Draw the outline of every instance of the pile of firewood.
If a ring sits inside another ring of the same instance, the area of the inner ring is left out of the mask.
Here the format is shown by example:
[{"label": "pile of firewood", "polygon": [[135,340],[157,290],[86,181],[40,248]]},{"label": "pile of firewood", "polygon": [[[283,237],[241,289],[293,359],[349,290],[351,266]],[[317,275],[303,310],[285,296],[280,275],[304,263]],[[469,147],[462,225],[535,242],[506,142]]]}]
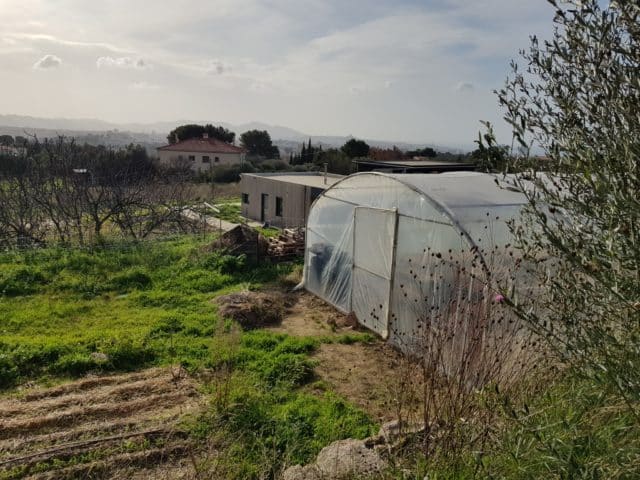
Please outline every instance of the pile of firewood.
[{"label": "pile of firewood", "polygon": [[267,250],[267,255],[278,259],[286,259],[303,255],[305,246],[305,235],[304,228],[297,228],[295,229],[284,229],[277,237],[269,238],[269,242]]}]

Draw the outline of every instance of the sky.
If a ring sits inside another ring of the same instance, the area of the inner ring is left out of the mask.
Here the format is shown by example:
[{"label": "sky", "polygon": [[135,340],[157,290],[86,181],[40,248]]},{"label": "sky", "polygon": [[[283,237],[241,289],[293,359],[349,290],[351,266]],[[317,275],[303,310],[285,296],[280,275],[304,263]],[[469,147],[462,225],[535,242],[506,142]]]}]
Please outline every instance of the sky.
[{"label": "sky", "polygon": [[509,136],[493,89],[501,88],[509,72],[509,64],[528,43],[530,34],[546,37],[551,32],[553,11],[545,0],[31,0],[0,0],[0,113],[46,117],[95,118],[121,123],[191,120],[238,123],[257,121],[286,126],[314,135],[351,135],[362,138],[458,145],[472,143],[481,129],[480,120],[495,122],[499,137]]}]

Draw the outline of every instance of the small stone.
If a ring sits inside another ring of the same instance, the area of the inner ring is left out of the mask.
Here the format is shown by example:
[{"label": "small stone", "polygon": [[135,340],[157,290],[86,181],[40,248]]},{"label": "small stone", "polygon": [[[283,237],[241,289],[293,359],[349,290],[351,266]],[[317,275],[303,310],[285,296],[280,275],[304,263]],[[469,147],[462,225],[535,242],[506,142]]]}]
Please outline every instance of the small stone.
[{"label": "small stone", "polygon": [[110,358],[107,354],[100,352],[92,352],[90,356],[92,360],[93,360],[99,363],[104,363],[108,362]]},{"label": "small stone", "polygon": [[282,480],[321,480],[322,478],[320,473],[314,465],[310,465],[306,466],[295,465],[286,469],[283,474]]},{"label": "small stone", "polygon": [[322,449],[317,458],[315,464],[317,468],[324,477],[330,479],[339,479],[349,475],[355,475],[359,478],[363,476],[372,475],[382,472],[387,466],[378,453],[375,451],[366,447],[364,442],[360,440],[350,439],[337,441]]}]

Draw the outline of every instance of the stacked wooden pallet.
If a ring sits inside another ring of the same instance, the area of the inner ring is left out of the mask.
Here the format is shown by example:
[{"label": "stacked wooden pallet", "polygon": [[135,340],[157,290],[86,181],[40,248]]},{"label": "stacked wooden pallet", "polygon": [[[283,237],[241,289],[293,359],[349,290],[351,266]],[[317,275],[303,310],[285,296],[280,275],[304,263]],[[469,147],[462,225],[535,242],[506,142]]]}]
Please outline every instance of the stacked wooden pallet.
[{"label": "stacked wooden pallet", "polygon": [[286,259],[303,255],[305,246],[305,235],[304,228],[297,228],[295,229],[285,229],[276,237],[269,239],[269,243],[267,251],[267,255],[276,259]]}]

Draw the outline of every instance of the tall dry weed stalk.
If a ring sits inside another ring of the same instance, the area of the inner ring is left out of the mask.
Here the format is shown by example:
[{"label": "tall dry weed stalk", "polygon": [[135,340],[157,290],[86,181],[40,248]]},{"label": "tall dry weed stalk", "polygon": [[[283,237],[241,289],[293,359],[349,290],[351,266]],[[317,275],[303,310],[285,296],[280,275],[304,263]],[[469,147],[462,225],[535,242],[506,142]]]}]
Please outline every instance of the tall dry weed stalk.
[{"label": "tall dry weed stalk", "polygon": [[[517,284],[525,284],[521,290],[533,296],[535,289],[527,284],[526,272],[516,253],[508,246],[483,249],[474,248],[467,251],[432,252],[427,248],[419,260],[409,260],[413,281],[401,285],[405,304],[415,319],[411,333],[394,332],[394,337],[404,339],[407,344],[399,346],[409,355],[404,374],[412,373],[419,400],[419,420],[424,432],[421,436],[423,453],[429,457],[440,454],[454,460],[463,451],[482,451],[495,429],[499,401],[538,371],[547,358],[536,337],[508,306],[507,294],[513,291]],[[398,418],[409,417],[410,412],[399,412]],[[408,406],[408,402],[398,401],[398,405]],[[403,400],[409,395],[402,391]]]}]

